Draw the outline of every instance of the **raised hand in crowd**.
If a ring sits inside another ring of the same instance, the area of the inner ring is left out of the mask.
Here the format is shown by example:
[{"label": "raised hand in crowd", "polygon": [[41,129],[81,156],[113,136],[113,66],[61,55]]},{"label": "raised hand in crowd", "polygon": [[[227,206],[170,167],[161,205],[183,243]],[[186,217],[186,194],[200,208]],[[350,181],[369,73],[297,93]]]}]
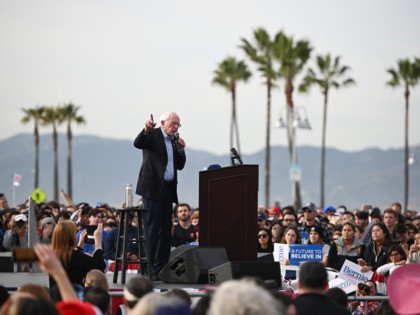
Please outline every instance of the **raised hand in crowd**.
[{"label": "raised hand in crowd", "polygon": [[41,270],[49,274],[56,282],[63,300],[63,301],[77,299],[76,293],[60,261],[57,257],[52,246],[44,244],[38,244],[33,247],[38,259],[38,264]]}]

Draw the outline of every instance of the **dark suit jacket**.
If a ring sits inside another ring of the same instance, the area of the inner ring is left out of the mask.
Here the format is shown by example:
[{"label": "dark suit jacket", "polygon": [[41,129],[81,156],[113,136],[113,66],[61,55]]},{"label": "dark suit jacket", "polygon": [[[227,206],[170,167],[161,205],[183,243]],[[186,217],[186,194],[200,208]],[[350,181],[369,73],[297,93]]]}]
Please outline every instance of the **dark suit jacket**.
[{"label": "dark suit jacket", "polygon": [[[161,197],[164,185],[164,175],[168,159],[165,143],[161,128],[156,128],[151,130],[148,134],[145,134],[143,129],[134,141],[134,146],[139,149],[143,149],[143,160],[138,179],[136,191],[136,194],[155,200],[159,200]],[[174,174],[173,195],[172,200],[174,203],[178,203],[177,190],[177,170],[181,170],[184,168],[186,161],[185,151],[179,153],[174,142],[172,142],[173,147],[174,165]]]}]

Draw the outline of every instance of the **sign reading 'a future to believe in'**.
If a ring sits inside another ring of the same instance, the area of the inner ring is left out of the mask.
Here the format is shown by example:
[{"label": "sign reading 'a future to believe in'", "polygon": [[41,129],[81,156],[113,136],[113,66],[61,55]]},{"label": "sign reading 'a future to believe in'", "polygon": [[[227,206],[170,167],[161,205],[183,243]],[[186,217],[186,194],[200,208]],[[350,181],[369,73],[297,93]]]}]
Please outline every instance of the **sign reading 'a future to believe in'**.
[{"label": "sign reading 'a future to believe in'", "polygon": [[323,245],[315,245],[313,244],[307,245],[293,244],[295,245],[290,245],[289,259],[291,265],[298,266],[303,262],[310,261],[321,261],[322,259],[322,251]]}]

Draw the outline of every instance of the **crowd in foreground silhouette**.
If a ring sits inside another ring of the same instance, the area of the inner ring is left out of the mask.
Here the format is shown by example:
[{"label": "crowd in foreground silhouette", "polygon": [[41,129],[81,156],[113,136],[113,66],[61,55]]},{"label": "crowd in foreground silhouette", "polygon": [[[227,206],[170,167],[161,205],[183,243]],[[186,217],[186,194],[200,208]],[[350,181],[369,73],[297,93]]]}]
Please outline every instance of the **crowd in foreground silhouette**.
[{"label": "crowd in foreground silhouette", "polygon": [[[271,253],[275,243],[290,245],[299,243],[322,245],[322,260],[301,263],[297,281],[297,290],[286,289],[285,283],[249,278],[228,281],[217,287],[207,287],[203,297],[192,299],[185,290],[175,289],[159,293],[154,290],[154,280],[139,275],[130,279],[125,286],[122,300],[114,299],[112,309],[109,284],[105,275],[115,257],[116,230],[119,220],[117,210],[104,203],[99,203],[93,207],[86,203],[72,204],[64,193],[64,205],[54,201],[36,206],[39,244],[34,247],[41,270],[49,275],[49,289],[33,283],[18,288],[18,292],[8,292],[2,287],[0,314],[74,314],[82,312],[89,314],[288,314],[419,314],[420,260],[420,218],[415,210],[402,213],[400,205],[396,203],[383,210],[369,206],[350,211],[343,206],[318,208],[312,203],[307,203],[297,211],[291,207],[276,206],[269,209],[258,208],[256,221],[256,240],[260,252]],[[10,251],[28,246],[28,204],[23,204],[15,208],[10,208],[4,195],[0,199],[1,251]],[[389,296],[389,301],[348,301],[348,295],[341,289],[328,289],[329,270],[339,270],[346,259],[357,263],[362,271],[372,271],[374,276],[357,287],[355,294],[359,296],[376,296],[383,294]],[[199,209],[192,209],[187,203],[180,203],[173,210],[172,248],[185,244],[199,244]],[[30,271],[31,263],[23,261],[16,264],[17,271]],[[137,246],[130,246],[127,259],[137,260]],[[135,232],[138,223],[136,216],[130,216],[130,228]],[[286,265],[291,263],[286,256],[280,263]],[[89,226],[95,226],[94,233],[89,233]]]}]

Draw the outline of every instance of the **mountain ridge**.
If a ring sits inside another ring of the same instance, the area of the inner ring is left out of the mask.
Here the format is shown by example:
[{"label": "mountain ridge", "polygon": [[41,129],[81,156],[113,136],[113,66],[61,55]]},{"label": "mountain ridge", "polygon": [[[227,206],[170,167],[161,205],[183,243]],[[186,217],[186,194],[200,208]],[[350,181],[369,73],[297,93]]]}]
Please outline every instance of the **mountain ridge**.
[{"label": "mountain ridge", "polygon": [[[343,204],[351,209],[356,208],[365,203],[373,204],[383,209],[395,201],[403,202],[403,149],[391,149],[369,148],[363,150],[348,152],[333,148],[327,148],[326,167],[326,202],[337,206]],[[78,135],[73,137],[73,190],[74,202],[86,201],[93,205],[97,202],[106,202],[118,208],[124,201],[124,188],[127,183],[131,183],[135,186],[142,159],[141,151],[134,148],[132,141],[112,139],[93,135]],[[15,189],[17,203],[22,203],[33,190],[34,144],[33,134],[22,133],[0,141],[0,192],[5,193],[12,205],[12,173],[20,173],[23,177],[21,185]],[[187,148],[187,163],[185,169],[179,173],[179,201],[190,203],[194,207],[198,207],[198,192],[199,172],[210,164],[219,164],[223,167],[230,165],[230,154],[223,155]],[[289,158],[287,146],[271,146],[271,170],[270,205],[279,200],[283,206],[291,203],[291,184],[289,180]],[[311,146],[299,146],[297,150],[298,154],[298,162],[302,170],[302,202],[311,201],[319,204],[319,182],[320,148]],[[48,201],[52,195],[53,169],[53,158],[51,134],[40,135],[40,188],[46,193]],[[263,204],[264,188],[264,148],[254,153],[241,155],[245,164],[259,164],[259,204]],[[420,168],[418,164],[410,167],[410,209],[420,209],[420,196],[416,192],[420,191]],[[59,133],[59,188],[66,190],[66,141],[65,134]]]}]

